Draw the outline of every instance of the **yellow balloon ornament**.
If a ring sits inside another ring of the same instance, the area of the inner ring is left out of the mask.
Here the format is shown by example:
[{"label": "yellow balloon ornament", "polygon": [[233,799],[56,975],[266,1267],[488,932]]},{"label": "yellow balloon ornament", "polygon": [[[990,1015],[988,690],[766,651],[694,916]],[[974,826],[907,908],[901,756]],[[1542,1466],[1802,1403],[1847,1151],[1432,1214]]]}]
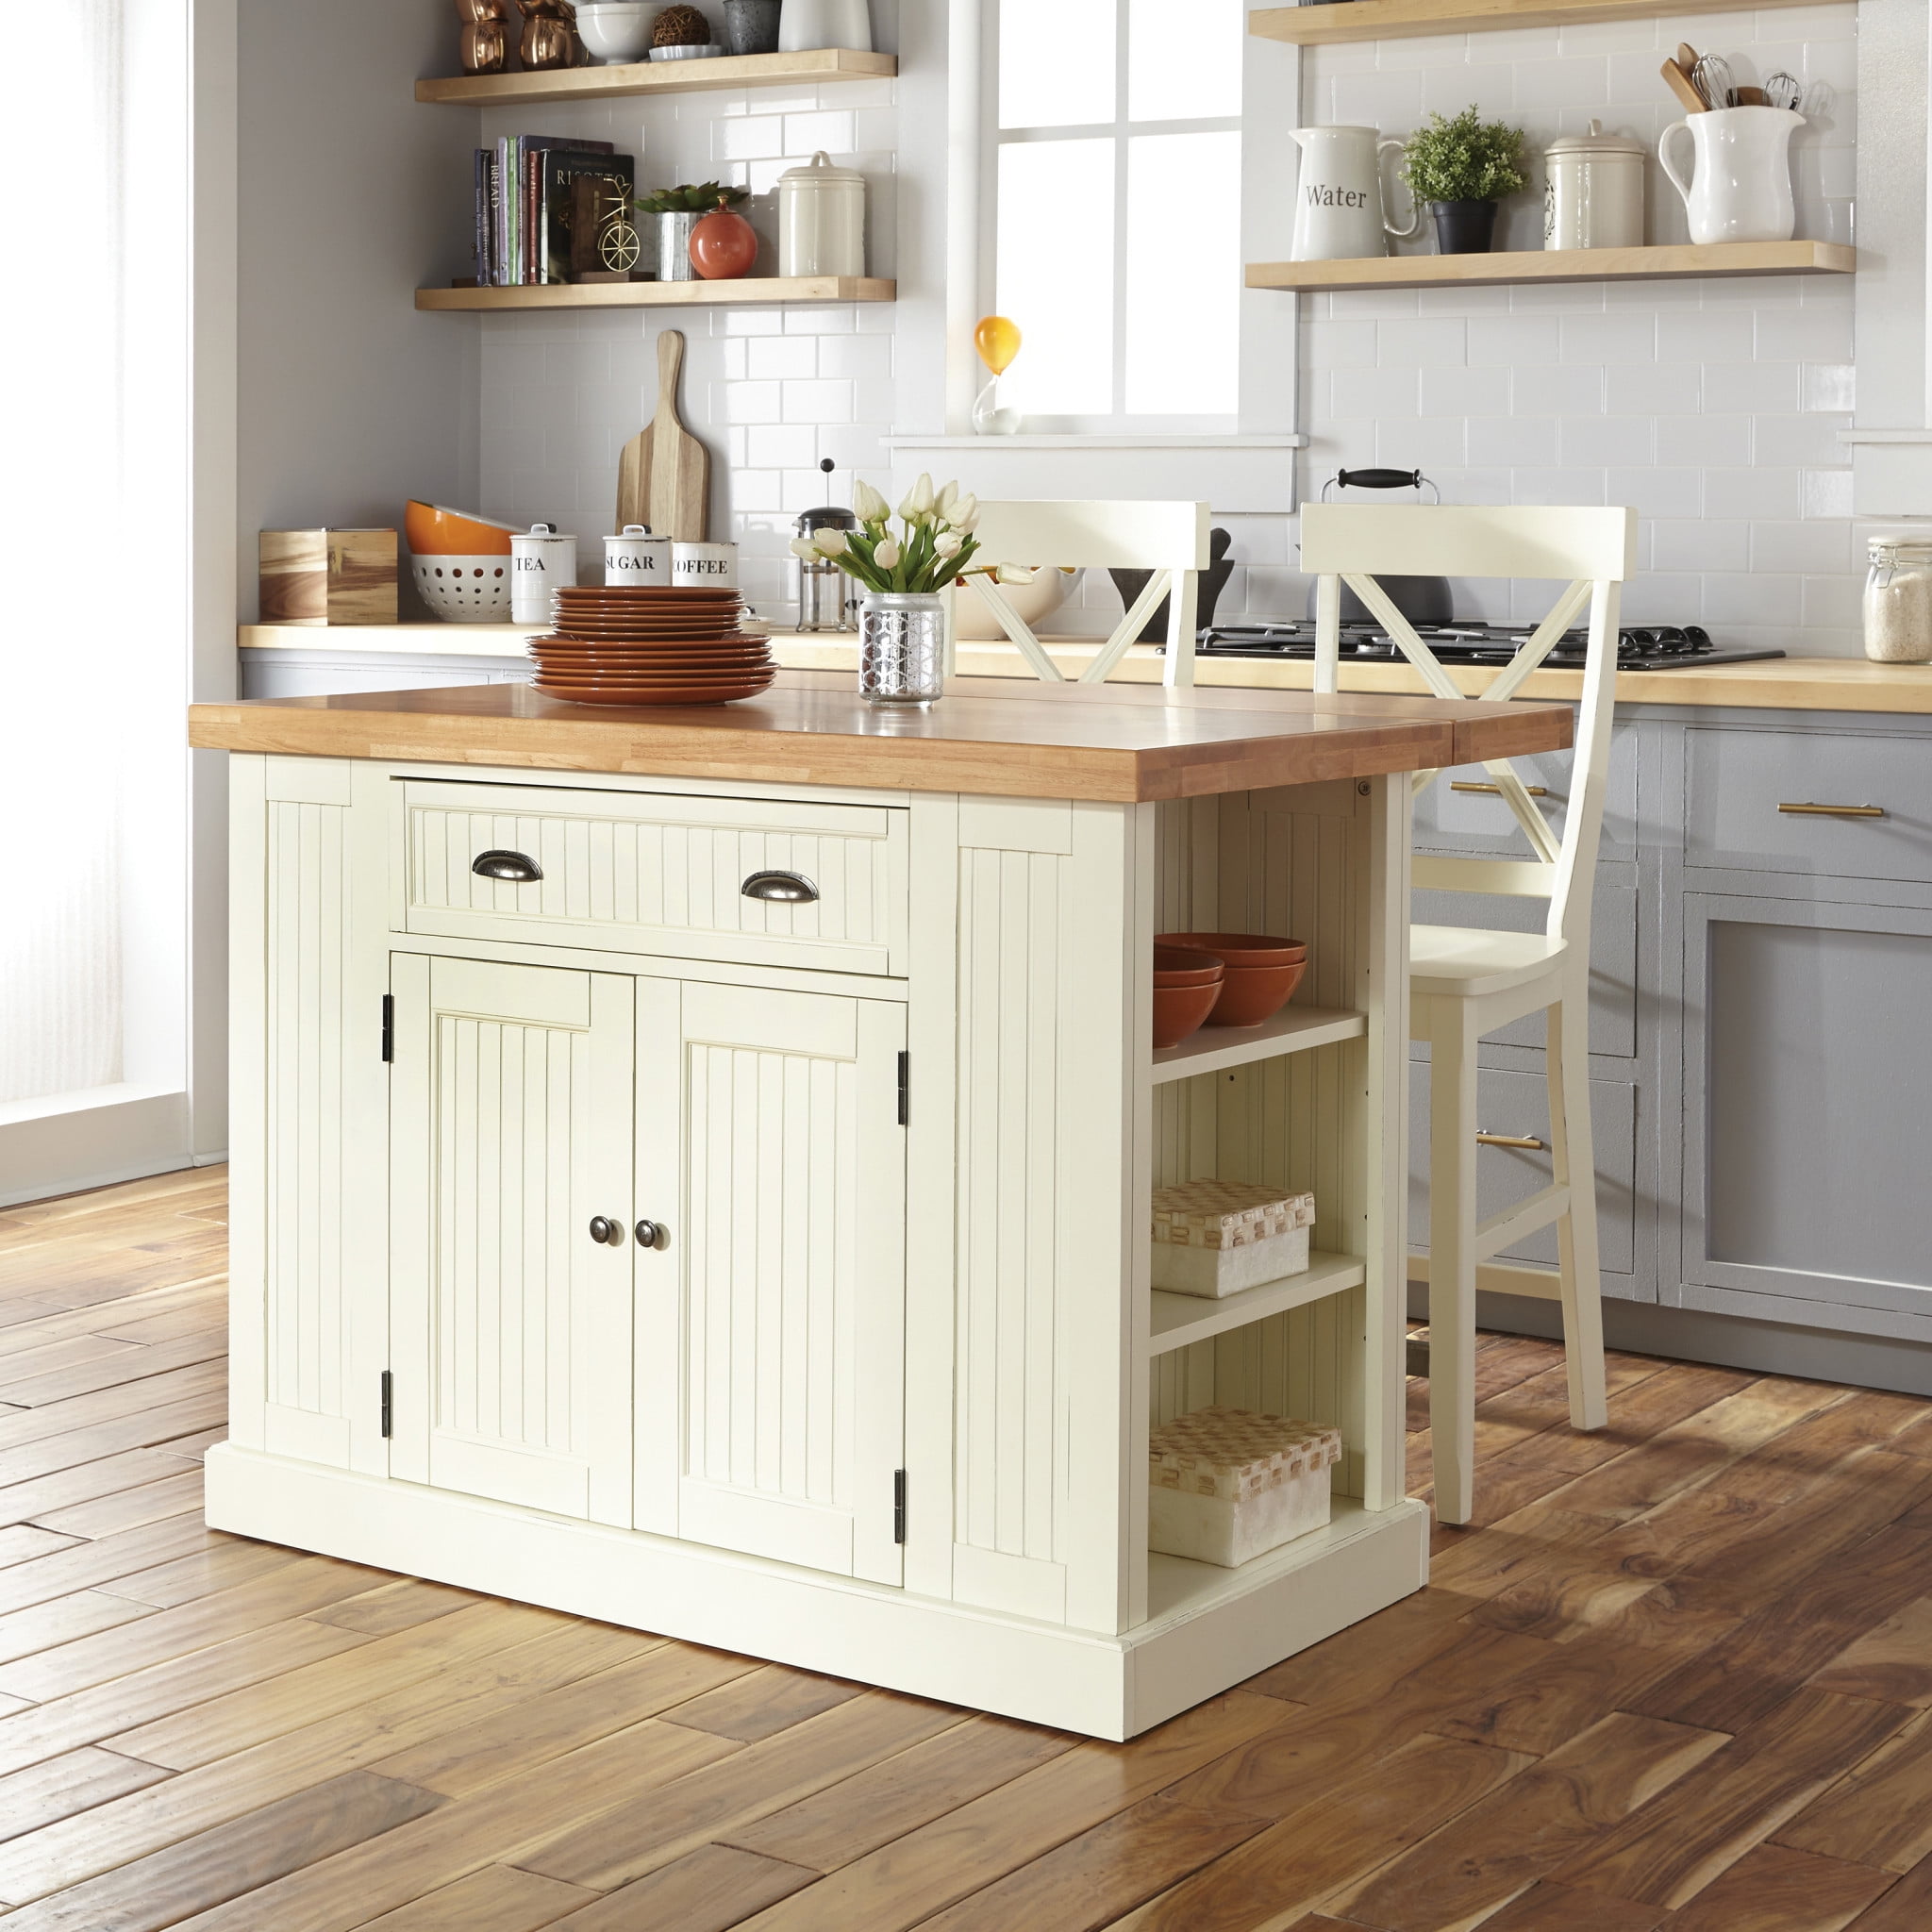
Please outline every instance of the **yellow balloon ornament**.
[{"label": "yellow balloon ornament", "polygon": [[1020,428],[1021,417],[1017,408],[997,407],[995,397],[998,380],[1018,355],[1023,339],[1019,326],[1008,317],[993,315],[983,317],[974,327],[974,344],[980,358],[993,375],[975,400],[973,409],[973,425],[977,434],[1013,434]]}]

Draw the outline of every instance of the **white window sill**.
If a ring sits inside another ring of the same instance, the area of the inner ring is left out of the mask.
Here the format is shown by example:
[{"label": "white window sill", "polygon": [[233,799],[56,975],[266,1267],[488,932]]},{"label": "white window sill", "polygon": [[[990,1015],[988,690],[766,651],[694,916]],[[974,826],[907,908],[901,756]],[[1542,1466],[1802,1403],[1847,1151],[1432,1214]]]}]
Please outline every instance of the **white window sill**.
[{"label": "white window sill", "polygon": [[1310,439],[1303,433],[1241,434],[1181,433],[1181,434],[1131,433],[1074,435],[893,435],[884,440],[892,451],[942,450],[1023,450],[1031,452],[1130,450],[1291,450],[1307,447]]}]

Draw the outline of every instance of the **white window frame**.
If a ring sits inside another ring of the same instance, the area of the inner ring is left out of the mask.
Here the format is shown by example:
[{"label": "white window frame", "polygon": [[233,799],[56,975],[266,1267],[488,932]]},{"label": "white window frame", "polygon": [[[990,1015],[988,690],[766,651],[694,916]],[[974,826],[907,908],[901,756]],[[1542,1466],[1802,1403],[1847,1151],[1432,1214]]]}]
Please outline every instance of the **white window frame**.
[{"label": "white window frame", "polygon": [[[1124,174],[1125,134],[1201,131],[1234,126],[1242,134],[1241,249],[1242,262],[1281,258],[1289,253],[1294,154],[1288,131],[1297,123],[1301,61],[1297,47],[1243,36],[1242,113],[1238,121],[1125,122],[1047,129],[1000,130],[997,125],[998,0],[954,0],[949,25],[951,153],[948,258],[947,441],[970,435],[972,400],[986,377],[971,343],[974,323],[991,309],[996,240],[998,149],[1008,142],[1110,137],[1118,142]],[[1291,448],[1307,441],[1295,432],[1298,368],[1296,296],[1243,288],[1241,294],[1238,409],[1232,419],[1115,414],[1103,418],[1029,420],[1017,442],[1033,449],[1102,445]],[[1124,112],[1127,0],[1117,0],[1120,23],[1116,46],[1123,77],[1115,98]],[[1121,319],[1116,315],[1116,382],[1121,380]],[[1124,203],[1117,197],[1116,223],[1124,223]]]}]

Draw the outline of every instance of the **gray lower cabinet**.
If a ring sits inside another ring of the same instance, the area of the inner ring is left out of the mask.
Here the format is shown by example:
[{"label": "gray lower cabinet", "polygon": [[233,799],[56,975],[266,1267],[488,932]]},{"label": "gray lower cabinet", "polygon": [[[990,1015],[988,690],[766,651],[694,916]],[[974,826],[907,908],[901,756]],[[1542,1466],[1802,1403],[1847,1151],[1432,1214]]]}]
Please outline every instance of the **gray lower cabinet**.
[{"label": "gray lower cabinet", "polygon": [[1932,1184],[1924,1150],[1932,1087],[1932,908],[1689,891],[1684,912],[1684,1303],[1724,1312],[1932,1341]]}]

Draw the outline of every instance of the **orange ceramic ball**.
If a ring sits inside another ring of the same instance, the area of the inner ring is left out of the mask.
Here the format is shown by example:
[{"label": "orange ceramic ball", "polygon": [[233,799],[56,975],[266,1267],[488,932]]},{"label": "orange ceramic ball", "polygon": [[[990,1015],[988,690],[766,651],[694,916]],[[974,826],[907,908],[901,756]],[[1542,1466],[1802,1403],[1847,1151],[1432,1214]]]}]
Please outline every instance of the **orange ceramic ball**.
[{"label": "orange ceramic ball", "polygon": [[750,224],[732,210],[720,207],[692,226],[689,247],[691,260],[701,277],[708,279],[731,279],[748,275],[757,259],[758,237]]}]

